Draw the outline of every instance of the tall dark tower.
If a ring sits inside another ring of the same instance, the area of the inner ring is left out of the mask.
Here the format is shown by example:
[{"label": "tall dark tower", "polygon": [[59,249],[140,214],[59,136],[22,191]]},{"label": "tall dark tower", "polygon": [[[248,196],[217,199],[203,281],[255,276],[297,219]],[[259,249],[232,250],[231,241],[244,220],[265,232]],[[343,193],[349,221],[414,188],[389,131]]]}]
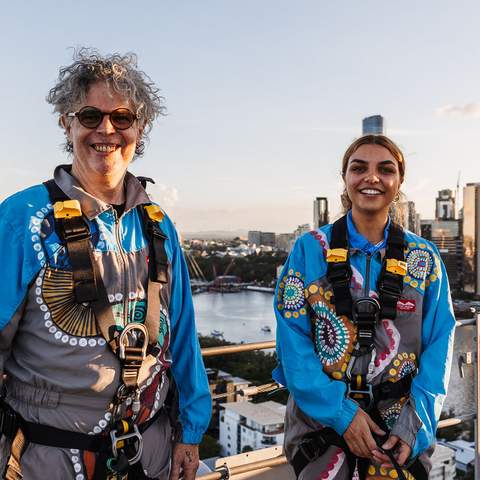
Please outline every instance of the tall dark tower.
[{"label": "tall dark tower", "polygon": [[377,134],[384,134],[384,118],[380,115],[376,115],[367,117],[362,120],[362,135]]},{"label": "tall dark tower", "polygon": [[329,223],[328,199],[325,197],[316,197],[313,203],[313,228],[315,229]]}]

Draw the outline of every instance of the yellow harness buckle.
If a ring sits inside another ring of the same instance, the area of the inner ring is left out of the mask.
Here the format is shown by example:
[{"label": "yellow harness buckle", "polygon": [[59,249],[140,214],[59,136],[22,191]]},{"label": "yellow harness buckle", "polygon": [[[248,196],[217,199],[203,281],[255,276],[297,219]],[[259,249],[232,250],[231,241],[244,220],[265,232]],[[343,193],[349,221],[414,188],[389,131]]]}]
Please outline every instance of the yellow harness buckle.
[{"label": "yellow harness buckle", "polygon": [[396,274],[404,276],[407,274],[407,264],[406,262],[395,259],[386,259],[386,271]]},{"label": "yellow harness buckle", "polygon": [[160,222],[164,217],[164,213],[158,205],[151,204],[144,207],[147,214],[152,221]]},{"label": "yellow harness buckle", "polygon": [[347,261],[348,251],[347,249],[340,248],[337,248],[333,249],[328,249],[327,252],[326,261],[329,263],[345,262]]},{"label": "yellow harness buckle", "polygon": [[82,213],[80,203],[78,200],[68,200],[64,201],[59,201],[54,204],[54,217],[57,219],[76,217],[82,216]]}]

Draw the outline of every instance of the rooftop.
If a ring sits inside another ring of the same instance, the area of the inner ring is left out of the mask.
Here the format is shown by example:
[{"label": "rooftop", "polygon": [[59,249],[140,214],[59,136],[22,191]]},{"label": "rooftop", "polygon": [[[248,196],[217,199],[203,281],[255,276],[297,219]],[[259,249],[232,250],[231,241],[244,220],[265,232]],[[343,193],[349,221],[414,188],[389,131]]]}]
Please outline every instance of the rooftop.
[{"label": "rooftop", "polygon": [[234,412],[247,418],[261,425],[283,424],[285,415],[286,406],[273,401],[268,401],[266,402],[254,404],[250,402],[233,402],[222,404],[221,407]]}]

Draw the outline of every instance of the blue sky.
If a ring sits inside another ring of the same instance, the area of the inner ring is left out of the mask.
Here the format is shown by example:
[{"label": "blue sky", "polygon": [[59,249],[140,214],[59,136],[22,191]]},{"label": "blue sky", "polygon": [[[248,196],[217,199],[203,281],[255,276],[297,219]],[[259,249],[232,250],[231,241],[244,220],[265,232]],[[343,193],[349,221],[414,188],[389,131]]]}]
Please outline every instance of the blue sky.
[{"label": "blue sky", "polygon": [[134,173],[152,176],[158,181],[155,193],[182,231],[252,229],[291,232],[298,224],[312,221],[312,201],[315,196],[328,196],[333,214],[338,213],[341,183],[338,175],[342,153],[359,132],[363,116],[379,113],[386,117],[387,133],[403,147],[407,160],[407,176],[404,190],[425,219],[433,216],[435,195],[438,189],[455,188],[459,170],[462,184],[480,180],[478,142],[480,127],[480,6],[477,2],[432,0],[395,2],[366,0],[359,2],[245,0],[163,1],[47,1],[9,2],[2,6],[0,40],[2,57],[0,83],[4,115],[0,115],[3,149],[0,180],[0,198],[50,177],[56,164],[67,161],[59,146],[64,138],[44,98],[55,81],[60,66],[70,63],[74,46],[91,46],[105,52],[137,52],[140,65],[163,90],[169,114],[155,125],[145,156],[132,166]]}]

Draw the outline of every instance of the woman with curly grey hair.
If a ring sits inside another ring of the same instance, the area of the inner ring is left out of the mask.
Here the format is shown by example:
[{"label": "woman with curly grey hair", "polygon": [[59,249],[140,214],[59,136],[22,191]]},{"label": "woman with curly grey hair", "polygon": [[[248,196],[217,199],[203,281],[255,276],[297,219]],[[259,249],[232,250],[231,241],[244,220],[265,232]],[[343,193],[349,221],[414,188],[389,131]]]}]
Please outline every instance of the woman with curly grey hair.
[{"label": "woman with curly grey hair", "polygon": [[145,190],[147,179],[133,176],[127,170],[134,157],[143,154],[146,138],[157,116],[164,112],[163,98],[149,77],[137,68],[135,54],[102,56],[93,50],[83,49],[76,53],[72,64],[60,70],[58,81],[46,98],[57,114],[66,137],[65,149],[71,156],[72,164],[57,166],[52,179],[11,196],[0,205],[0,244],[6,281],[0,304],[0,382],[3,376],[3,391],[0,401],[0,467],[6,479],[95,480],[109,478],[135,479],[194,479],[199,460],[197,447],[209,422],[211,407],[209,389],[196,334],[188,273],[173,223],[158,205],[152,203]]}]

